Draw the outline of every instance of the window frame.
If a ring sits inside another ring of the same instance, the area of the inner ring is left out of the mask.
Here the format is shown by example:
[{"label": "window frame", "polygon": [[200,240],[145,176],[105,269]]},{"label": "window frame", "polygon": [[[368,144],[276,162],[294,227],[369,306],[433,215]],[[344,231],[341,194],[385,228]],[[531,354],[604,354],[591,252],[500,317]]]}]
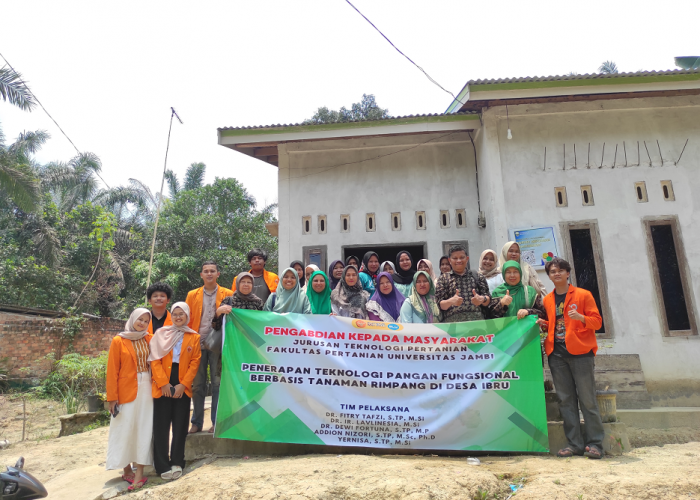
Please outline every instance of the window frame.
[{"label": "window frame", "polygon": [[570,230],[589,229],[591,236],[591,241],[596,269],[596,277],[598,284],[602,311],[601,312],[605,321],[606,333],[596,333],[597,338],[602,339],[613,339],[615,328],[611,305],[610,304],[605,263],[597,218],[588,220],[572,221],[563,221],[559,224],[561,239],[563,243],[565,258],[571,267],[570,280],[572,285],[577,286],[575,266],[573,256],[573,252],[571,244]]},{"label": "window frame", "polygon": [[[642,218],[647,250],[654,289],[654,293],[662,333],[663,337],[697,337],[698,333],[694,303],[695,303],[690,272],[681,235],[679,220],[677,215],[667,215],[663,216],[648,216]],[[651,226],[670,225],[677,257],[683,290],[690,326],[690,330],[669,330],[663,294],[661,292],[661,286],[657,260],[651,233]]]}]

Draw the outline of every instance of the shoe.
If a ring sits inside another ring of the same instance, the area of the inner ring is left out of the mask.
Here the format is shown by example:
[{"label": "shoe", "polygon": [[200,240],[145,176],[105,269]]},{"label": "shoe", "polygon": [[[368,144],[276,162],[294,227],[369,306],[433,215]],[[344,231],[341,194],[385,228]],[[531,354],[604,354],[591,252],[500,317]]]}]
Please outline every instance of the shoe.
[{"label": "shoe", "polygon": [[161,478],[168,481],[173,479],[173,471],[172,469],[168,471],[161,474]]},{"label": "shoe", "polygon": [[172,466],[171,472],[172,474],[172,479],[174,480],[179,479],[182,475],[182,468],[178,466]]}]

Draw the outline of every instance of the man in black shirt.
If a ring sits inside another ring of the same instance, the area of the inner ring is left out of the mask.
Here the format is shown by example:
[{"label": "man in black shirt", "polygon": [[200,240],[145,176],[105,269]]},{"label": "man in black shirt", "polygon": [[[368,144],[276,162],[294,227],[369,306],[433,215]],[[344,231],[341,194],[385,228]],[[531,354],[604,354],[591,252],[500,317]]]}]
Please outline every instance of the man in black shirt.
[{"label": "man in black shirt", "polygon": [[170,314],[167,310],[167,306],[172,297],[173,289],[167,283],[158,282],[149,286],[147,290],[147,299],[151,307],[152,320],[149,326],[149,333],[154,333],[160,328],[167,325],[172,325]]}]

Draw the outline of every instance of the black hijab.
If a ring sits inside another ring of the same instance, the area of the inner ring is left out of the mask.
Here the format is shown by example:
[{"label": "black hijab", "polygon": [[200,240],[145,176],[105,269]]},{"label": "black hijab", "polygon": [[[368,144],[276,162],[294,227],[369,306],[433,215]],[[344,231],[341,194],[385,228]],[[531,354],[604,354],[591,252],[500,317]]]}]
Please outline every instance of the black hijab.
[{"label": "black hijab", "polygon": [[362,262],[360,259],[353,255],[349,255],[345,260],[345,265],[346,267],[351,264],[348,263],[350,259],[355,259],[356,263],[357,263],[356,267],[359,269]]},{"label": "black hijab", "polygon": [[[410,252],[406,251],[400,251],[397,255],[395,263],[396,267],[396,274],[393,275],[394,282],[398,284],[408,285],[413,283],[413,278],[416,272],[415,262]],[[411,266],[409,270],[405,271],[401,268],[400,263],[400,257],[405,253],[409,258],[411,262]]]},{"label": "black hijab", "polygon": [[[338,279],[334,278],[333,274],[335,266],[339,263],[342,265],[344,263],[340,260],[335,260],[330,264],[329,268],[328,277],[330,282],[330,286],[331,290],[334,290],[338,284],[340,280],[340,278]],[[344,268],[346,266],[343,266],[343,270]]]},{"label": "black hijab", "polygon": [[362,265],[359,272],[369,275],[372,279],[372,280],[376,285],[377,274],[382,271],[380,269],[374,272],[371,272],[368,267],[368,263],[371,257],[375,256],[379,262],[378,254],[373,251],[369,251],[365,253],[362,261]]},{"label": "black hijab", "polygon": [[[294,267],[297,263],[302,269],[302,276],[299,280],[299,284],[300,288],[304,286],[306,281],[305,274],[305,268],[304,264],[300,261],[299,260],[295,260],[288,266],[293,269],[297,272]],[[297,276],[298,278],[298,273]]]}]

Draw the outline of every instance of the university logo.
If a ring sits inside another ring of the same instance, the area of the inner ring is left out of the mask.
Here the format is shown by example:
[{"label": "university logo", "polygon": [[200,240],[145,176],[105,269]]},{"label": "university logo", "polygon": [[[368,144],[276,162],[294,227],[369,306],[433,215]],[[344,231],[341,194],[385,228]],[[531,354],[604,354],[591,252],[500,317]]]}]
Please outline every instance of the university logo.
[{"label": "university logo", "polygon": [[402,325],[394,323],[388,323],[376,321],[369,321],[357,319],[353,319],[352,323],[356,328],[367,329],[382,330],[399,331],[403,329]]}]

